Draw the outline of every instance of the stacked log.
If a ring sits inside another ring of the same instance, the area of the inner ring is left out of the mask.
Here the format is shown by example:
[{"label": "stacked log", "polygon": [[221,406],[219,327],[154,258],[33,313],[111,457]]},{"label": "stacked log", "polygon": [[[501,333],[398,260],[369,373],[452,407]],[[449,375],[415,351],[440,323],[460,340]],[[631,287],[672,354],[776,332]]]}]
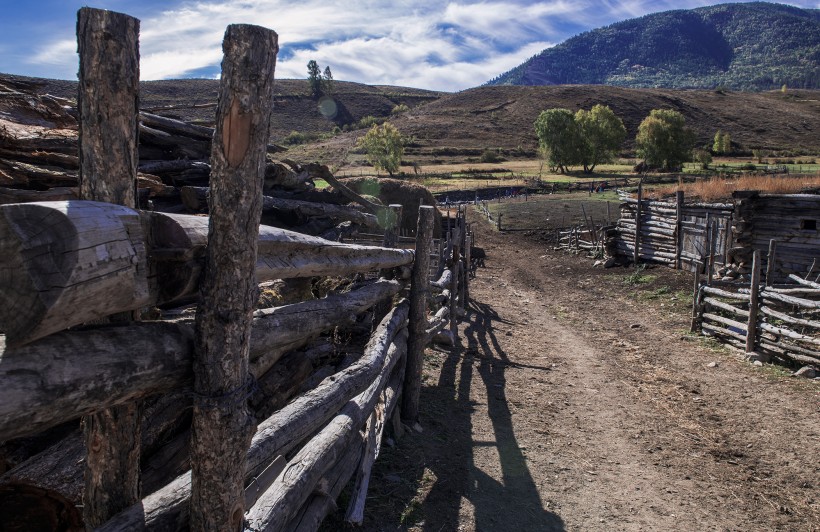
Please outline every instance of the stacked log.
[{"label": "stacked log", "polygon": [[717,221],[717,231],[715,237],[715,254],[718,264],[723,264],[731,236],[728,231],[728,221],[735,206],[730,204],[716,203],[712,204],[696,203],[688,203],[678,206],[675,202],[640,200],[640,224],[637,223],[638,200],[621,192],[620,217],[616,225],[615,231],[609,234],[606,249],[610,252],[620,256],[633,257],[637,240],[640,259],[665,264],[672,267],[680,266],[692,270],[699,266],[704,256],[708,255],[707,234],[707,220]]}]

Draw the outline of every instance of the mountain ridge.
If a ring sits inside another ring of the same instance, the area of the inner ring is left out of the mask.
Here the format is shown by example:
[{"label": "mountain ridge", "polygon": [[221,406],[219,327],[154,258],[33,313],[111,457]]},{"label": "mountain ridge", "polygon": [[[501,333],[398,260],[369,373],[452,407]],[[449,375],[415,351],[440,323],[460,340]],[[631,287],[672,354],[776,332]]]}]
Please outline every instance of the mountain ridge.
[{"label": "mountain ridge", "polygon": [[756,91],[777,89],[784,85],[796,88],[820,88],[820,10],[762,2],[723,4],[687,10],[672,10],[623,21],[580,34],[543,51],[511,70],[489,81],[486,85],[535,85],[598,84],[638,88],[710,89],[720,87],[736,90]]}]

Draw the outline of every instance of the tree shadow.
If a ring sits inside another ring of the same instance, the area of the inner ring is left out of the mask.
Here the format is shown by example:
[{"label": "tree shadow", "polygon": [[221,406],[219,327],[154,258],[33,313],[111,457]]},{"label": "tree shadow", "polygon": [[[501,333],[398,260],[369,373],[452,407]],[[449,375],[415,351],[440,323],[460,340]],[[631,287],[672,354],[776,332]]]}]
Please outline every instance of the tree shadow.
[{"label": "tree shadow", "polygon": [[[469,500],[474,509],[475,530],[565,531],[563,520],[556,514],[543,507],[537,485],[515,436],[511,412],[507,403],[505,370],[509,367],[525,367],[543,371],[550,368],[523,365],[512,362],[502,348],[494,332],[497,324],[506,323],[489,304],[471,302],[469,316],[464,334],[443,362],[436,390],[455,390],[439,409],[446,411],[448,426],[442,428],[447,437],[448,455],[438,463],[427,464],[437,478],[425,500],[424,531],[458,530],[463,497]],[[475,404],[470,398],[474,373],[479,375],[486,390],[487,408],[493,431],[484,438],[473,439],[472,414]],[[495,447],[498,454],[501,481],[496,480],[492,472],[482,471],[476,461],[476,450],[481,447]]]}]

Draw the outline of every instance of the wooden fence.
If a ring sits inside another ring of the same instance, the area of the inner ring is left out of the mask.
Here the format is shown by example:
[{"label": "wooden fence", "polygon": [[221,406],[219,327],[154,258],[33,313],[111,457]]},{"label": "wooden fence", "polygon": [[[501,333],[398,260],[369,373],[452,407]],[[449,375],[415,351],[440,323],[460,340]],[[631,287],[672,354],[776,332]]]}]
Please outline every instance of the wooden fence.
[{"label": "wooden fence", "polygon": [[820,365],[820,321],[816,320],[820,307],[820,284],[793,274],[789,274],[790,284],[774,285],[770,282],[762,283],[760,251],[754,251],[751,279],[750,283],[715,283],[696,275],[693,308],[692,331],[713,337],[748,353],[757,353],[759,358],[770,359],[774,357],[798,364]]},{"label": "wooden fence", "polygon": [[[764,269],[773,281],[787,281],[790,275],[803,275],[820,257],[820,195],[761,195],[756,192],[736,192],[731,203],[686,203],[682,192],[677,193],[675,202],[645,200],[639,187],[638,199],[621,192],[621,215],[616,228],[607,235],[607,253],[612,256],[625,256],[636,262],[640,259],[662,263],[678,269],[701,270],[722,278],[748,278],[751,273],[753,251],[758,250],[765,259]],[[778,248],[776,256],[767,253],[769,242],[776,239]],[[770,256],[773,260],[772,265],[767,264]]]},{"label": "wooden fence", "polygon": [[[57,442],[0,476],[2,507],[15,509],[3,524],[24,527],[38,522],[66,530],[178,530],[195,529],[315,530],[351,476],[356,478],[346,519],[361,524],[369,477],[385,429],[399,417],[412,425],[418,419],[423,349],[433,340],[454,343],[459,319],[469,298],[467,273],[472,240],[463,209],[438,247],[433,241],[434,207],[421,206],[414,241],[399,238],[395,224],[388,224],[380,247],[341,243],[259,225],[276,45],[275,33],[255,26],[228,26],[211,160],[208,218],[136,210],[136,18],[83,7],[78,25],[81,57],[81,115],[105,114],[107,121],[81,121],[80,199],[0,206],[0,349],[0,441],[49,441],[43,434],[61,429]],[[353,283],[349,291],[273,308],[253,310],[260,281],[348,275],[375,271],[379,274]],[[327,359],[338,347],[322,335],[360,327],[363,314],[369,333],[367,343],[331,365]],[[196,314],[165,310],[166,319],[133,321],[141,309],[178,305],[196,298]],[[111,64],[129,74],[104,72]],[[84,416],[82,431],[75,427],[79,416]]]}]

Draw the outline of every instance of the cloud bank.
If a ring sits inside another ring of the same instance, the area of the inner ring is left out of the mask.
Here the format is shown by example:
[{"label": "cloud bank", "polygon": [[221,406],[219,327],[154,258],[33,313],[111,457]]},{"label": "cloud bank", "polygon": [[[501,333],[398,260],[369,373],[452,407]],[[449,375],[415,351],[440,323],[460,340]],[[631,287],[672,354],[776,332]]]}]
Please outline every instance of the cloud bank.
[{"label": "cloud bank", "polygon": [[[428,0],[361,1],[319,0],[288,2],[280,0],[227,0],[159,4],[148,13],[134,14],[141,17],[141,79],[218,76],[221,57],[221,41],[227,24],[250,23],[272,28],[279,34],[280,52],[276,70],[277,78],[305,78],[307,61],[314,58],[322,67],[330,65],[335,79],[453,91],[476,86],[512,68],[538,52],[580,32],[628,18],[669,9],[693,8],[716,3],[696,0],[671,1],[661,0],[551,0],[532,2],[516,0],[443,2]],[[23,61],[31,68],[51,69],[50,77],[74,78],[77,68],[74,22],[68,20],[65,34],[32,51]],[[815,7],[815,1],[794,4],[804,7]]]}]

